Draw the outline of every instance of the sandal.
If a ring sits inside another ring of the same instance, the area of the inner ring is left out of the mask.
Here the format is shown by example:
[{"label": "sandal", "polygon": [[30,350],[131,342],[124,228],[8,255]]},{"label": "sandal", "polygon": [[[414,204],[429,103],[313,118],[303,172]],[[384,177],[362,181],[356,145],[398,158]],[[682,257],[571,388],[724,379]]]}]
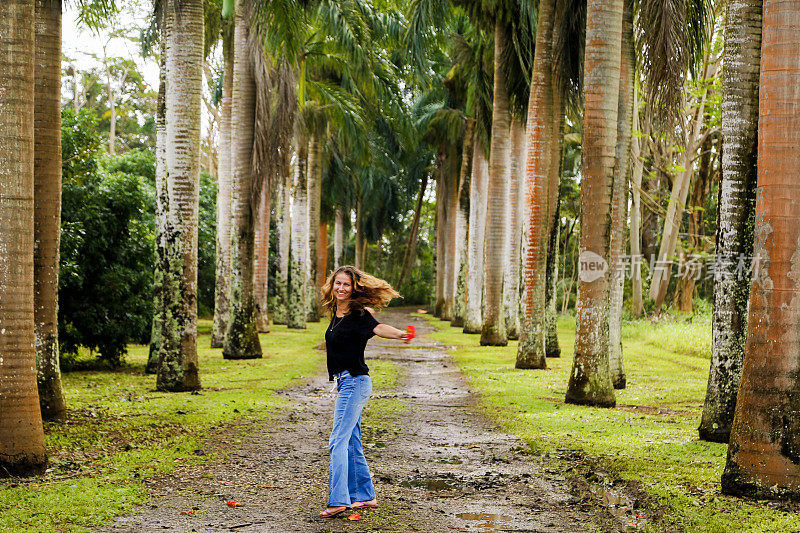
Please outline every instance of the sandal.
[{"label": "sandal", "polygon": [[318,514],[322,518],[331,518],[347,510],[347,507],[342,506],[333,507],[327,508]]},{"label": "sandal", "polygon": [[352,505],[352,509],[371,508],[376,508],[380,506],[378,504],[375,498],[371,500],[359,502],[354,502]]}]

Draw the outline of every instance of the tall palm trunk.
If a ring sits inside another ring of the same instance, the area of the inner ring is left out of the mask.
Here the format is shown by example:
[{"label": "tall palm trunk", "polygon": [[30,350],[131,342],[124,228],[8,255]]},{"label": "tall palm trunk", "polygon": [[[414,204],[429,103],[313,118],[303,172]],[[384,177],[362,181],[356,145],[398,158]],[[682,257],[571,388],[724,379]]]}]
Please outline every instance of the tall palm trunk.
[{"label": "tall palm trunk", "polygon": [[508,248],[508,258],[504,275],[505,279],[503,295],[503,309],[508,339],[518,339],[520,326],[519,315],[520,306],[519,301],[522,227],[524,195],[524,174],[526,137],[524,126],[517,120],[511,119],[511,166],[509,174],[509,207],[507,244]]},{"label": "tall palm trunk", "polygon": [[633,9],[632,0],[624,0],[624,11],[622,29],[622,53],[621,57],[616,151],[617,163],[617,171],[614,177],[612,206],[610,259],[611,281],[609,307],[609,360],[612,382],[615,389],[623,389],[626,385],[626,377],[623,361],[623,351],[621,333],[625,269],[623,258],[626,251],[626,230],[628,198],[627,194],[631,168],[631,150],[633,107],[634,75]]},{"label": "tall palm trunk", "polygon": [[256,99],[256,87],[250,51],[251,34],[249,16],[242,8],[235,14],[234,57],[231,121],[232,127],[231,141],[232,147],[232,213],[231,236],[230,316],[223,347],[223,357],[227,359],[246,359],[262,357],[256,321],[256,304],[254,286],[255,225],[259,214],[254,212],[253,195],[255,175],[252,164],[253,158],[254,122]]},{"label": "tall palm trunk", "polygon": [[623,0],[594,0],[587,5],[586,46],[584,67],[585,91],[580,247],[582,255],[577,307],[577,325],[573,365],[565,399],[569,403],[614,407],[615,401],[609,366],[609,289],[610,275],[608,271],[611,226],[612,190],[616,161],[617,131],[623,11]]},{"label": "tall palm trunk", "polygon": [[291,205],[290,201],[292,188],[292,176],[290,171],[282,176],[277,188],[276,209],[277,253],[276,261],[277,265],[275,281],[275,290],[276,294],[275,305],[273,312],[273,324],[288,324],[289,263],[290,259],[291,233]]},{"label": "tall palm trunk", "polygon": [[43,471],[47,461],[42,420],[37,389],[36,354],[34,347],[34,151],[34,0],[10,0],[0,4],[0,62],[3,74],[0,78],[0,198],[0,280],[0,352],[4,361],[0,365],[0,476],[36,473]]},{"label": "tall palm trunk", "polygon": [[486,218],[484,285],[485,289],[484,311],[480,345],[505,346],[508,342],[502,303],[505,265],[509,259],[507,255],[507,227],[509,195],[508,185],[510,168],[510,112],[506,80],[506,74],[502,59],[508,40],[508,30],[499,17],[495,23],[494,84],[488,195]]},{"label": "tall palm trunk", "polygon": [[335,211],[334,234],[334,269],[338,268],[342,264],[343,242],[343,217],[341,208],[337,208]]},{"label": "tall palm trunk", "polygon": [[364,257],[365,241],[362,223],[363,223],[362,216],[363,212],[362,207],[362,203],[360,199],[358,199],[356,205],[356,217],[355,240],[355,267],[364,270]]},{"label": "tall palm trunk", "polygon": [[470,207],[467,242],[467,270],[465,286],[465,312],[463,332],[473,334],[480,333],[483,316],[483,284],[484,256],[484,240],[486,221],[486,211],[488,196],[488,163],[485,152],[479,140],[479,136],[475,134],[473,144],[473,158],[470,181]]},{"label": "tall palm trunk", "polygon": [[553,183],[553,145],[555,141],[553,127],[554,108],[553,104],[554,88],[552,66],[552,40],[555,0],[542,0],[539,5],[539,14],[527,118],[523,226],[523,275],[522,312],[515,368],[532,369],[546,368],[545,339],[546,320],[545,301],[546,267],[550,222],[554,215],[550,211],[550,199],[553,187],[558,187],[558,183]]},{"label": "tall palm trunk", "polygon": [[[632,297],[631,307],[633,316],[639,318],[643,313],[642,280],[641,273],[641,232],[642,228],[641,219],[641,194],[643,167],[643,162],[646,152],[650,129],[650,122],[648,117],[645,121],[641,138],[632,139],[631,157],[633,165],[631,183],[632,181],[632,198],[630,220],[630,241],[631,263]],[[640,126],[638,104],[638,92],[634,86],[633,127],[639,130]]]},{"label": "tall palm trunk", "polygon": [[203,2],[199,0],[172,0],[167,3],[166,28],[166,168],[168,199],[164,240],[167,269],[164,274],[163,301],[165,316],[159,350],[159,366],[157,374],[157,389],[167,391],[194,390],[200,388],[197,358],[197,255],[199,192],[203,38],[204,34]]},{"label": "tall palm trunk", "polygon": [[254,252],[254,291],[256,314],[256,322],[258,331],[264,333],[269,332],[268,285],[269,253],[271,191],[265,185],[261,190],[258,214],[256,218]]},{"label": "tall palm trunk", "polygon": [[61,192],[61,119],[60,108],[61,86],[61,2],[49,0],[36,0],[35,72],[34,151],[34,214],[35,226],[34,267],[34,315],[39,397],[43,419],[59,418],[64,414],[66,407],[60,372],[57,318],[60,230]]},{"label": "tall palm trunk", "polygon": [[436,231],[435,236],[436,240],[435,273],[435,296],[434,315],[441,318],[444,310],[445,300],[446,258],[447,216],[446,200],[447,196],[447,183],[444,160],[445,156],[443,147],[441,148],[437,158],[436,201]]},{"label": "tall palm trunk", "polygon": [[148,375],[157,373],[159,366],[159,353],[162,342],[163,329],[167,315],[167,310],[164,299],[166,278],[168,267],[166,251],[165,233],[167,229],[167,214],[169,199],[167,184],[166,162],[166,41],[165,28],[161,36],[161,56],[159,60],[159,87],[155,120],[156,141],[155,160],[155,239],[154,292],[154,304],[148,360],[145,371]]},{"label": "tall palm trunk", "polygon": [[320,221],[318,228],[318,252],[316,260],[317,264],[316,273],[317,271],[316,285],[320,293],[327,276],[328,252],[328,223],[324,221]]},{"label": "tall palm trunk", "polygon": [[292,195],[291,236],[290,271],[289,276],[288,328],[306,329],[307,309],[306,299],[309,293],[306,288],[307,280],[308,240],[308,206],[307,179],[307,143],[298,139],[298,146],[293,169],[294,173]]},{"label": "tall palm trunk", "polygon": [[416,254],[416,242],[418,237],[420,217],[425,193],[427,188],[428,178],[426,173],[422,178],[420,189],[418,193],[414,217],[409,231],[409,235],[401,266],[399,277],[396,285],[399,287],[404,280],[410,266]]},{"label": "tall palm trunk", "polygon": [[443,287],[444,304],[441,317],[443,320],[452,321],[458,271],[457,264],[458,256],[457,227],[460,173],[460,162],[457,156],[457,146],[449,144],[446,153],[446,158],[443,165],[447,185],[445,189],[445,208],[446,212],[445,219],[446,226],[445,231],[445,239],[443,251],[445,261]]},{"label": "tall palm trunk", "polygon": [[307,299],[308,311],[307,321],[318,322],[320,318],[319,302],[321,286],[317,286],[318,270],[318,257],[319,251],[318,234],[320,222],[322,175],[322,142],[318,134],[312,134],[309,139],[308,158],[308,246],[309,259],[307,265],[309,273],[308,278],[309,282],[307,288],[309,292]]},{"label": "tall palm trunk", "polygon": [[234,58],[234,48],[231,44],[225,52],[225,64],[220,131],[220,152],[222,156],[219,163],[217,196],[216,203],[216,250],[215,303],[211,342],[211,348],[221,348],[224,342],[224,338],[228,323],[230,310],[229,293],[231,253],[230,245],[231,217],[232,169],[231,163],[232,155],[231,140],[232,128],[231,116],[232,110]]},{"label": "tall palm trunk", "polygon": [[468,117],[465,132],[462,153],[458,192],[457,212],[455,218],[456,244],[455,249],[456,281],[451,327],[463,327],[465,311],[465,287],[467,263],[467,241],[469,214],[470,177],[474,143],[475,129],[475,120]]},{"label": "tall palm trunk", "polygon": [[748,325],[744,359],[726,465],[722,478],[723,493],[776,498],[797,498],[800,494],[800,401],[798,397],[800,357],[796,332],[800,326],[800,278],[797,265],[800,249],[800,189],[797,178],[800,171],[800,115],[796,112],[800,104],[800,63],[800,42],[797,29],[800,25],[800,13],[795,3],[765,0],[763,4],[763,33],[760,67],[760,95],[758,131],[758,170],[754,253],[762,262],[751,283]]},{"label": "tall palm trunk", "polygon": [[722,165],[717,255],[731,259],[731,263],[718,262],[718,266],[724,270],[715,282],[714,291],[712,355],[707,390],[699,433],[702,440],[727,443],[734,414],[746,338],[747,297],[750,289],[750,276],[737,276],[735,272],[739,256],[751,256],[753,252],[753,235],[757,172],[757,150],[759,99],[759,67],[761,50],[762,0],[736,0],[728,3],[725,33],[725,75],[723,79],[722,127],[725,142]]},{"label": "tall palm trunk", "polygon": [[545,303],[546,307],[545,352],[546,357],[560,357],[561,353],[557,329],[557,289],[560,232],[560,195],[556,199],[555,214],[552,220],[546,266]]}]

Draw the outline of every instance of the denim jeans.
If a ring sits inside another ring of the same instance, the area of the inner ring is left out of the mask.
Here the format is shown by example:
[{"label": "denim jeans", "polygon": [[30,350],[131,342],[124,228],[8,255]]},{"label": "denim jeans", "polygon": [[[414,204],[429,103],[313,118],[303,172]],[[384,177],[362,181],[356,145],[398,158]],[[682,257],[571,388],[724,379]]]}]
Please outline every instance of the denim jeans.
[{"label": "denim jeans", "polygon": [[337,382],[337,395],[335,403],[333,428],[329,440],[330,462],[328,507],[349,506],[354,502],[375,499],[375,491],[364,454],[361,439],[361,413],[372,391],[372,381],[368,375],[352,376],[347,370],[335,375]]}]

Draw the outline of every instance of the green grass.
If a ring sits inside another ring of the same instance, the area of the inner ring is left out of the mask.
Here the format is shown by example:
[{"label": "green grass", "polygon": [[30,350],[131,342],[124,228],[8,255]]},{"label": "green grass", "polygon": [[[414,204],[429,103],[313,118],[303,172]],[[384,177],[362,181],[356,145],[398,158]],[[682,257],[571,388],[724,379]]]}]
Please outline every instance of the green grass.
[{"label": "green grass", "polygon": [[645,490],[667,509],[660,523],[649,523],[650,532],[679,527],[688,532],[787,532],[800,530],[800,515],[761,503],[724,496],[718,491],[727,449],[726,445],[699,441],[697,432],[707,381],[710,347],[710,320],[706,318],[687,323],[669,321],[657,324],[641,321],[626,324],[623,329],[624,356],[628,385],[625,390],[617,391],[617,409],[605,409],[566,405],[564,399],[574,348],[574,317],[560,317],[558,324],[562,357],[548,359],[548,370],[514,370],[517,342],[512,340],[507,347],[480,347],[478,335],[464,335],[461,330],[427,315],[423,315],[439,329],[431,337],[444,343],[457,346],[453,356],[473,387],[481,393],[483,409],[507,430],[528,442],[533,451],[566,467],[570,466],[558,458],[564,451],[575,450],[597,462],[601,468],[620,480],[641,482]]},{"label": "green grass", "polygon": [[[209,321],[200,321],[198,349],[203,389],[197,393],[164,393],[155,391],[155,377],[142,374],[147,355],[146,346],[132,346],[125,367],[112,371],[77,371],[64,374],[63,380],[70,413],[66,423],[46,423],[46,442],[50,459],[48,472],[41,477],[0,481],[0,531],[56,532],[86,531],[90,528],[108,523],[111,519],[147,501],[147,478],[173,471],[177,466],[215,458],[204,451],[204,440],[221,428],[246,420],[265,420],[283,405],[275,391],[289,387],[305,376],[322,369],[325,356],[313,348],[322,341],[325,323],[310,323],[307,330],[289,330],[284,326],[272,326],[272,332],[261,337],[264,359],[237,361],[222,360],[220,349],[209,349]],[[392,370],[382,369],[388,375],[380,380],[391,380]]]}]

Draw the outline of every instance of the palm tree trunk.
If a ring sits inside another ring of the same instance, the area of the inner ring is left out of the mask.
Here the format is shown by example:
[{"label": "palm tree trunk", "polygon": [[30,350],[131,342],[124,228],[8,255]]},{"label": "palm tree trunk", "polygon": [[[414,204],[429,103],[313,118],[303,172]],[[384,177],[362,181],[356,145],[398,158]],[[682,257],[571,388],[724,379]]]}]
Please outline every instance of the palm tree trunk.
[{"label": "palm tree trunk", "polygon": [[324,221],[320,221],[318,228],[318,241],[317,268],[316,270],[317,274],[316,285],[320,291],[327,277],[328,251],[328,223]]},{"label": "palm tree trunk", "polygon": [[343,217],[341,208],[337,208],[335,211],[334,234],[334,269],[337,269],[342,263],[343,241]]},{"label": "palm tree trunk", "polygon": [[145,371],[148,375],[157,373],[159,366],[159,351],[162,344],[163,329],[167,315],[167,310],[164,299],[166,278],[168,267],[166,259],[166,250],[165,233],[167,229],[167,213],[169,201],[167,185],[166,166],[166,44],[165,29],[162,29],[161,42],[161,56],[159,60],[159,87],[155,120],[156,140],[155,163],[155,258],[153,287],[154,291],[154,304],[148,360]]},{"label": "palm tree trunk", "polygon": [[423,175],[417,199],[414,217],[409,232],[408,240],[404,254],[399,277],[396,286],[400,287],[405,278],[411,263],[416,253],[416,243],[418,235],[422,206],[425,192],[427,188],[428,175]]},{"label": "palm tree trunk", "polygon": [[308,314],[307,321],[317,323],[320,319],[319,303],[321,286],[317,286],[318,270],[317,266],[318,260],[318,234],[320,221],[322,175],[322,143],[318,135],[312,134],[309,140],[308,159],[308,209],[309,227],[308,234],[309,260],[307,264],[309,271],[308,297],[307,301],[308,307]]},{"label": "palm tree trunk", "polygon": [[800,12],[794,3],[765,0],[763,4],[763,33],[760,67],[760,96],[758,130],[758,170],[754,254],[762,262],[751,283],[748,325],[744,359],[726,465],[722,478],[723,493],[764,498],[797,498],[800,494],[800,409],[797,393],[799,389],[797,332],[799,326],[800,280],[797,269],[797,259],[800,253],[800,187],[797,177],[800,172],[800,116],[797,112],[800,96],[797,89],[800,84],[800,41],[797,37],[797,29],[800,25]]},{"label": "palm tree trunk", "polygon": [[259,333],[269,333],[268,289],[270,218],[270,209],[271,201],[269,187],[265,186],[261,188],[261,197],[255,230],[254,263],[254,293],[256,305],[256,322]]},{"label": "palm tree trunk", "polygon": [[291,236],[290,270],[289,275],[288,328],[301,329],[306,329],[307,308],[306,299],[308,295],[307,285],[308,229],[307,156],[307,143],[297,140],[298,147],[294,165],[294,174],[292,196]]},{"label": "palm tree trunk", "polygon": [[609,362],[612,382],[615,389],[623,389],[626,385],[626,377],[623,361],[623,351],[621,333],[625,270],[624,262],[628,198],[627,194],[631,168],[631,150],[633,107],[634,73],[633,8],[632,0],[625,0],[622,30],[622,55],[621,55],[616,156],[617,160],[617,171],[614,177],[612,207],[610,260],[611,278],[609,319]]},{"label": "palm tree trunk", "polygon": [[256,101],[256,87],[250,51],[251,34],[249,16],[242,8],[235,14],[233,79],[231,121],[232,175],[231,272],[230,283],[230,314],[223,347],[223,358],[228,359],[246,359],[263,357],[258,335],[254,281],[255,227],[259,214],[254,212],[252,199],[255,176],[252,163],[253,157],[254,121]]},{"label": "palm tree trunk", "polygon": [[169,196],[166,215],[167,227],[164,236],[166,262],[168,266],[164,279],[163,303],[166,313],[159,351],[159,365],[156,385],[158,390],[173,392],[200,389],[197,358],[197,247],[198,231],[202,65],[204,28],[203,5],[202,0],[172,0],[165,5],[166,13],[166,164],[167,186]]},{"label": "palm tree trunk", "polygon": [[584,69],[585,89],[580,247],[582,255],[577,307],[577,325],[573,365],[565,398],[567,403],[582,404],[610,407],[616,405],[609,366],[609,276],[608,267],[611,226],[612,192],[616,160],[617,131],[623,11],[623,0],[593,0],[587,7],[586,44]]},{"label": "palm tree trunk", "polygon": [[434,316],[441,318],[444,308],[444,290],[446,275],[446,252],[447,224],[447,210],[446,206],[447,192],[447,177],[444,169],[445,165],[445,155],[444,148],[440,148],[437,160],[436,203],[436,249],[435,267],[436,271],[435,284],[435,295]]},{"label": "palm tree trunk", "polygon": [[561,353],[557,330],[557,289],[560,231],[560,194],[556,201],[555,214],[551,226],[546,267],[546,282],[545,293],[546,317],[545,350],[546,357],[560,357]]},{"label": "palm tree trunk", "polygon": [[465,286],[465,312],[463,332],[473,334],[480,333],[483,316],[483,281],[484,259],[484,240],[486,220],[486,210],[488,194],[488,163],[485,152],[479,140],[479,135],[474,135],[473,158],[470,182],[470,207],[467,243],[467,274]]},{"label": "palm tree trunk", "polygon": [[34,271],[34,315],[39,399],[43,419],[60,418],[67,411],[61,379],[57,321],[61,195],[61,118],[60,109],[61,87],[61,4],[48,0],[36,0],[35,54],[34,169],[34,218],[35,222]]},{"label": "palm tree trunk", "polygon": [[443,164],[445,174],[444,178],[447,182],[445,193],[445,208],[446,212],[445,219],[446,226],[445,231],[444,256],[445,262],[443,288],[444,304],[441,317],[443,320],[452,321],[458,271],[457,265],[458,255],[457,230],[460,172],[460,162],[457,156],[457,147],[449,143],[446,152],[446,158]]},{"label": "palm tree trunk", "polygon": [[475,133],[475,120],[468,117],[465,130],[460,171],[458,194],[458,201],[455,224],[456,238],[455,254],[456,262],[456,284],[451,327],[463,327],[465,311],[465,287],[467,264],[467,241],[469,214],[470,179]]},{"label": "palm tree trunk", "polygon": [[720,187],[719,224],[717,243],[717,256],[732,259],[730,265],[723,261],[718,265],[723,271],[715,281],[714,290],[712,355],[708,382],[699,434],[701,439],[717,442],[728,442],[735,409],[746,337],[747,296],[750,291],[750,277],[735,275],[738,258],[752,256],[757,173],[757,152],[759,93],[759,68],[761,48],[762,4],[761,0],[737,0],[728,2],[725,33],[725,75],[723,80],[722,127],[725,144]]},{"label": "palm tree trunk", "polygon": [[510,113],[505,71],[502,61],[503,51],[506,47],[508,39],[507,29],[499,17],[495,22],[494,47],[495,45],[493,109],[491,135],[491,149],[489,165],[489,179],[486,218],[484,285],[485,289],[484,311],[480,345],[505,346],[508,342],[502,304],[505,265],[508,260],[507,251],[507,227],[509,194],[508,187],[510,167]]},{"label": "palm tree trunk", "polygon": [[29,474],[43,472],[47,461],[41,412],[37,390],[36,355],[34,344],[34,75],[35,48],[33,0],[10,0],[0,4],[0,59],[3,74],[0,78],[0,204],[0,294],[0,322],[3,332],[0,336],[0,352],[4,360],[0,367],[0,476]]},{"label": "palm tree trunk", "polygon": [[355,267],[363,270],[364,266],[364,255],[365,241],[362,226],[362,207],[361,200],[359,199],[356,206],[356,217],[355,240]]},{"label": "palm tree trunk", "polygon": [[234,46],[225,51],[225,65],[220,132],[220,151],[222,155],[220,159],[218,177],[216,231],[216,264],[215,287],[215,305],[211,341],[211,348],[222,348],[229,319],[230,308],[229,295],[231,251],[230,246],[231,216],[232,172],[231,161],[233,152],[231,146],[232,123],[231,119],[233,90]]},{"label": "palm tree trunk", "polygon": [[289,272],[291,237],[291,205],[290,201],[292,188],[291,173],[286,173],[281,179],[277,189],[276,208],[277,254],[276,261],[277,265],[275,283],[276,298],[273,313],[273,324],[288,324],[289,290]]},{"label": "palm tree trunk", "polygon": [[504,275],[505,279],[503,295],[503,309],[508,339],[518,339],[520,326],[519,313],[520,306],[519,302],[521,249],[524,191],[524,173],[526,137],[524,125],[517,120],[511,119],[511,166],[509,174],[509,207],[507,244],[508,248],[508,258]]},{"label": "palm tree trunk", "polygon": [[[642,261],[641,240],[641,195],[643,164],[646,152],[650,129],[650,121],[648,116],[645,122],[644,128],[640,128],[638,104],[638,92],[634,86],[634,102],[633,111],[634,115],[633,124],[637,130],[643,129],[642,138],[633,138],[632,143],[632,200],[630,219],[631,278],[632,282],[632,315],[638,318],[642,316],[643,308],[641,266]],[[640,149],[643,145],[645,150]]]},{"label": "palm tree trunk", "polygon": [[554,174],[551,170],[554,138],[553,105],[554,88],[552,68],[552,40],[555,0],[542,0],[539,5],[539,13],[535,51],[528,108],[526,135],[525,194],[523,220],[522,253],[523,261],[522,310],[518,350],[515,364],[516,368],[531,369],[546,369],[545,348],[546,315],[545,306],[546,265],[550,223],[553,217],[549,207]]}]

